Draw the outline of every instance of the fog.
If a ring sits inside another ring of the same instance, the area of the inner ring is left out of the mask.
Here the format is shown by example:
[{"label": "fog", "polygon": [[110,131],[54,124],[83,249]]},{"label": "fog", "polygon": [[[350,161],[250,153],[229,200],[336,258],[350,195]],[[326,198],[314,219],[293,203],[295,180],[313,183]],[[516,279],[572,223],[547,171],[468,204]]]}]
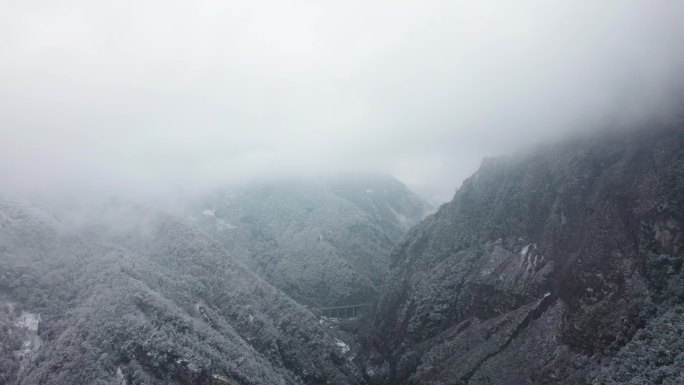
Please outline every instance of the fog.
[{"label": "fog", "polygon": [[663,117],[678,109],[684,78],[684,2],[673,0],[539,1],[227,1],[203,0],[188,2],[166,1],[4,0],[0,5],[0,182],[3,190],[29,192],[105,192],[113,194],[164,194],[177,191],[201,191],[224,184],[281,177],[352,172],[391,173],[429,200],[447,201],[464,178],[475,171],[483,157],[515,151],[574,132],[612,126],[626,126]]}]

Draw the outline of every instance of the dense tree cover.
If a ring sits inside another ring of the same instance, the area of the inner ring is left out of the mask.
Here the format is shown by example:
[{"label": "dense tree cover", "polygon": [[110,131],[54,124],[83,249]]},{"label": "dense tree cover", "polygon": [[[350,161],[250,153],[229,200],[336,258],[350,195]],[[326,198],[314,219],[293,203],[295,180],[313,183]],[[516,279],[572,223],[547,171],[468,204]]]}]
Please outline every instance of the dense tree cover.
[{"label": "dense tree cover", "polygon": [[[217,194],[191,206],[179,217],[135,205],[112,203],[80,211],[51,209],[40,205],[0,200],[0,383],[15,384],[381,384],[509,383],[562,384],[681,383],[684,379],[684,247],[684,126],[676,124],[646,130],[609,133],[599,137],[585,137],[538,149],[527,155],[490,159],[458,191],[453,200],[411,230],[388,256],[382,257],[425,207],[396,182],[334,181],[253,186],[246,190]],[[302,304],[330,304],[365,300],[379,294],[371,324],[353,323],[333,331]],[[348,348],[334,338],[360,332],[363,346]],[[380,290],[380,276],[389,265],[390,269]]]},{"label": "dense tree cover", "polygon": [[[0,347],[3,383],[15,384],[113,384],[210,384],[212,375],[221,375],[237,384],[360,383],[359,375],[313,314],[239,264],[217,243],[176,217],[131,205],[107,205],[76,216],[50,212],[32,205],[2,201],[0,205],[0,298],[5,311],[1,312]],[[41,346],[30,353],[30,358],[22,361],[18,354],[28,330],[20,322],[22,311],[40,316],[37,334]]]},{"label": "dense tree cover", "polygon": [[260,276],[298,301],[313,306],[331,306],[370,302],[377,297],[379,287],[389,265],[388,253],[403,234],[426,214],[427,205],[396,179],[383,176],[319,178],[256,184],[211,195],[194,205],[188,214],[203,228],[235,255],[243,257],[243,262]]}]

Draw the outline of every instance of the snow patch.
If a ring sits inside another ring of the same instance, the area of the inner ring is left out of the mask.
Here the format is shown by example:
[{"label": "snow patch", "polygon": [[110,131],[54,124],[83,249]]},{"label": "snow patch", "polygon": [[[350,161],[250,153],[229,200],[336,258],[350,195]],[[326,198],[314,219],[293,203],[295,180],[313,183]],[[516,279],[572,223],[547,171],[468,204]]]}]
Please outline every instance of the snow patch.
[{"label": "snow patch", "polygon": [[521,256],[525,256],[527,253],[531,245],[532,244],[529,244],[525,246],[521,249],[520,254]]},{"label": "snow patch", "polygon": [[127,385],[127,380],[126,382],[125,376],[121,368],[122,367],[117,367],[116,373],[117,381],[118,379],[118,384],[116,385]]},{"label": "snow patch", "polygon": [[216,228],[220,231],[229,230],[235,229],[236,227],[230,223],[220,218],[216,217],[215,212],[215,211],[210,209],[206,209],[202,211],[202,215],[207,218],[213,218],[215,221]]},{"label": "snow patch", "polygon": [[180,358],[175,361],[176,365],[183,366],[187,368],[190,372],[196,373],[200,371],[200,369],[194,364],[188,360],[184,358]]},{"label": "snow patch", "polygon": [[33,355],[41,347],[41,341],[37,333],[41,318],[39,314],[27,312],[23,311],[19,317],[15,322],[15,326],[24,330],[25,337],[19,350],[13,353],[21,360],[20,371],[23,371],[26,366],[28,360],[32,359]]},{"label": "snow patch", "polygon": [[26,312],[22,312],[19,318],[15,323],[16,327],[21,327],[33,332],[37,332],[39,323],[41,319],[39,314],[32,313]]},{"label": "snow patch", "polygon": [[335,343],[340,349],[343,355],[350,351],[350,347],[347,344],[340,340],[336,338],[335,339]]}]

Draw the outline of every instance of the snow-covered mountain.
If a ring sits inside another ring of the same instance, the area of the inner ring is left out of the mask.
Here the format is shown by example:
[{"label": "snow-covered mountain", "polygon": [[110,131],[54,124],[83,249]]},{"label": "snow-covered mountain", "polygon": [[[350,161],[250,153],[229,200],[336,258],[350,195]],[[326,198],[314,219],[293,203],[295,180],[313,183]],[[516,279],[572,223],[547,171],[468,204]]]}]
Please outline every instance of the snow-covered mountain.
[{"label": "snow-covered mountain", "polygon": [[479,171],[466,181],[451,201],[410,231],[392,253],[392,268],[384,286],[372,326],[366,336],[365,353],[357,358],[374,383],[383,384],[679,384],[684,383],[684,269],[684,122],[626,132],[618,131],[542,147],[528,154],[485,160]]},{"label": "snow-covered mountain", "polygon": [[[528,154],[484,160],[480,170],[465,182],[451,201],[423,220],[427,206],[397,181],[386,177],[353,177],[279,181],[225,190],[183,204],[174,215],[141,205],[116,203],[66,209],[43,204],[0,200],[0,384],[178,384],[201,385],[314,384],[498,384],[592,384],[651,383],[678,384],[684,382],[684,247],[684,122],[583,137],[537,148]],[[372,314],[339,331],[314,313],[312,306],[360,303],[376,299]]]},{"label": "snow-covered mountain", "polygon": [[333,337],[321,326],[314,314],[248,270],[214,240],[179,217],[133,205],[108,204],[78,214],[53,211],[30,204],[2,201],[0,207],[0,384],[304,384],[362,384],[363,380]]},{"label": "snow-covered mountain", "polygon": [[298,301],[311,306],[331,306],[370,302],[376,298],[381,281],[389,266],[389,252],[405,232],[427,214],[428,206],[396,179],[383,176],[301,179],[251,185],[211,195],[194,206],[188,215],[203,229],[260,276]]}]

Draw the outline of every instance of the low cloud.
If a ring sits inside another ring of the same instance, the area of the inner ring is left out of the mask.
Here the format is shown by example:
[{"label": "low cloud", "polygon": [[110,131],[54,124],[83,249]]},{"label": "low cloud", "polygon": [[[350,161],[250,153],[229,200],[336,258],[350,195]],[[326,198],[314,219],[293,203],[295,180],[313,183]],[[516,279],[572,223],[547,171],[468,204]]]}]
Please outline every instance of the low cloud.
[{"label": "low cloud", "polygon": [[447,200],[462,180],[475,170],[482,157],[515,150],[577,131],[648,120],[677,110],[684,78],[684,3],[677,1],[532,1],[505,2],[495,1],[228,1],[201,0],[194,2],[138,1],[29,0],[0,4],[0,178],[5,188],[26,191],[106,191],[122,194],[155,194],[178,190],[200,190],[224,184],[281,176],[344,172],[384,172],[393,174],[430,199]]}]

